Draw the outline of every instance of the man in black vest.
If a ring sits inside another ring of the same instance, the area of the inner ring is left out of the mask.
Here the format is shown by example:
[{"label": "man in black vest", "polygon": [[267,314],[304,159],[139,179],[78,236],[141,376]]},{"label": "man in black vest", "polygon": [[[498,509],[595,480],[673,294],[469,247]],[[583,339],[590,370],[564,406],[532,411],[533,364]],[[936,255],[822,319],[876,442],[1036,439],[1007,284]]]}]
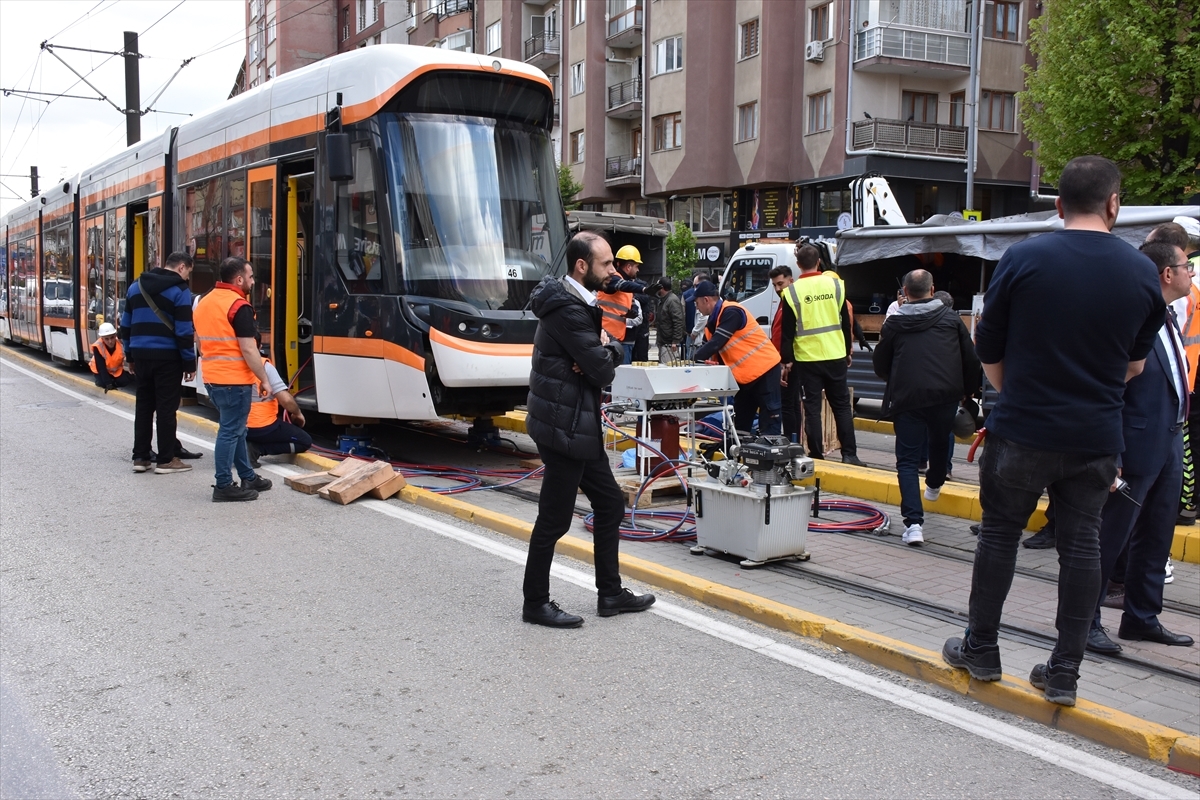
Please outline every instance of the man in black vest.
[{"label": "man in black vest", "polygon": [[563,611],[549,597],[549,578],[556,542],[570,529],[577,492],[581,487],[594,510],[594,554],[599,616],[647,610],[656,600],[652,594],[638,596],[621,586],[618,561],[619,529],[624,517],[624,497],[614,479],[605,449],[600,414],[601,390],[610,384],[624,355],[621,343],[611,342],[601,326],[601,314],[594,295],[614,273],[612,249],[601,236],[584,230],[570,240],[566,249],[567,275],[560,279],[548,277],[533,291],[530,306],[540,321],[535,335],[526,430],[536,444],[545,467],[537,517],[530,541],[524,580],[523,621],[551,627],[570,628],[582,626],[584,618]]}]

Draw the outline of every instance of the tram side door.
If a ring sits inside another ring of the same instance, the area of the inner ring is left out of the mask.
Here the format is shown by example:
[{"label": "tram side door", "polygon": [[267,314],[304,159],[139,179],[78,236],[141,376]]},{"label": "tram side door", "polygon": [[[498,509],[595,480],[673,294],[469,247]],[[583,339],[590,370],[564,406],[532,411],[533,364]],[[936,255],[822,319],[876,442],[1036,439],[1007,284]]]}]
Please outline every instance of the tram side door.
[{"label": "tram side door", "polygon": [[279,181],[276,243],[279,254],[276,273],[280,296],[276,298],[275,307],[281,323],[273,342],[281,349],[280,358],[285,360],[288,376],[298,400],[302,406],[315,399],[315,394],[302,394],[315,385],[315,372],[312,365],[312,321],[313,317],[312,254],[314,215],[313,195],[314,177],[312,160],[283,164]]},{"label": "tram side door", "polygon": [[287,374],[280,367],[280,360],[275,345],[279,304],[276,298],[275,263],[276,177],[277,168],[273,165],[249,170],[247,176],[247,258],[252,265],[255,281],[251,302],[256,315],[257,326],[263,342],[269,349],[271,361],[282,374]]}]

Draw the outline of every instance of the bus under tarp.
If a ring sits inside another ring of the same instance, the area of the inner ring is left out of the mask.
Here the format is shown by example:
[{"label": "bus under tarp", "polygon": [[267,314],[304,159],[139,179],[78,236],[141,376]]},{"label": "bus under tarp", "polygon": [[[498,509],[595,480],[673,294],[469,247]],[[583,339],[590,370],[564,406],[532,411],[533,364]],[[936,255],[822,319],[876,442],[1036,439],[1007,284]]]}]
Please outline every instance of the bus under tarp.
[{"label": "bus under tarp", "polygon": [[638,276],[640,280],[652,281],[665,274],[665,256],[663,241],[673,230],[673,223],[657,217],[601,212],[571,210],[566,212],[568,228],[572,234],[581,230],[587,230],[605,234],[612,245],[614,252],[622,245],[631,244],[638,248],[643,260],[643,264]]}]

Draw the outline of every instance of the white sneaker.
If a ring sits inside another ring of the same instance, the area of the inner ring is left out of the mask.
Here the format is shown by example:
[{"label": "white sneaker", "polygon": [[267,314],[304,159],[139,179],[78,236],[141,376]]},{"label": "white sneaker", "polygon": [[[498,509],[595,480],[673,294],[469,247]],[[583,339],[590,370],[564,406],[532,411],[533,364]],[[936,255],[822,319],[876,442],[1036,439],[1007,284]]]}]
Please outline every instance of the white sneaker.
[{"label": "white sneaker", "polygon": [[923,495],[925,500],[932,502],[937,501],[940,496],[940,494],[942,487],[931,487],[927,485]]},{"label": "white sneaker", "polygon": [[911,546],[918,546],[924,542],[922,524],[914,524],[906,527],[902,538],[903,542]]},{"label": "white sneaker", "polygon": [[1171,558],[1168,557],[1165,568],[1164,584],[1169,584],[1173,582],[1173,566]]}]

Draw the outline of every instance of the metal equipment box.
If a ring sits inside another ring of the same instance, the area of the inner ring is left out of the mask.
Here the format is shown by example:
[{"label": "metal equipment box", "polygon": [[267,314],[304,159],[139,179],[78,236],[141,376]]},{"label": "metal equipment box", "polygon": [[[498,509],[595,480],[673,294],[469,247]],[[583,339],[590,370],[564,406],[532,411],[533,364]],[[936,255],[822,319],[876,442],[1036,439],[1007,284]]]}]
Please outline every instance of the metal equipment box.
[{"label": "metal equipment box", "polygon": [[697,545],[691,552],[715,551],[743,557],[742,566],[759,566],[770,561],[784,559],[808,560],[809,556],[805,548],[814,490],[810,487],[772,486],[770,495],[766,495],[766,486],[752,483],[749,487],[727,486],[711,479],[692,483],[697,534]]},{"label": "metal equipment box", "polygon": [[734,395],[739,388],[728,367],[721,365],[696,365],[677,367],[655,365],[647,367],[628,365],[617,366],[612,386],[612,397],[648,401],[656,401],[693,398],[714,395]]}]

